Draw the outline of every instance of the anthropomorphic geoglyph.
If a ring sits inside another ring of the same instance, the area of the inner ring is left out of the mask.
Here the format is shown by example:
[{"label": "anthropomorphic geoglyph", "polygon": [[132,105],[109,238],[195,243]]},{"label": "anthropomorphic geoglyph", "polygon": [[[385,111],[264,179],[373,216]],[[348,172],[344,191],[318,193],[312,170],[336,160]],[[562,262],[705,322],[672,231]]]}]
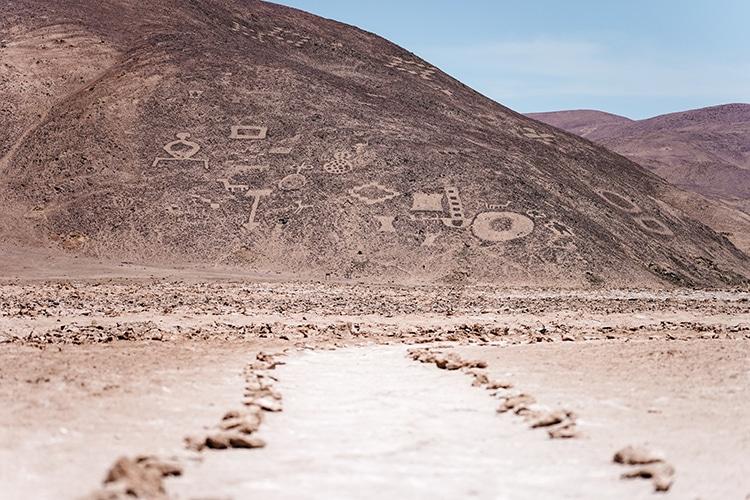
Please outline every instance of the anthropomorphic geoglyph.
[{"label": "anthropomorphic geoglyph", "polygon": [[156,167],[163,163],[168,164],[178,164],[187,165],[198,164],[203,166],[205,170],[209,169],[209,160],[193,158],[201,149],[200,145],[195,142],[189,140],[192,136],[188,133],[176,133],[177,140],[168,143],[163,148],[171,157],[157,157],[152,164],[153,167]]}]

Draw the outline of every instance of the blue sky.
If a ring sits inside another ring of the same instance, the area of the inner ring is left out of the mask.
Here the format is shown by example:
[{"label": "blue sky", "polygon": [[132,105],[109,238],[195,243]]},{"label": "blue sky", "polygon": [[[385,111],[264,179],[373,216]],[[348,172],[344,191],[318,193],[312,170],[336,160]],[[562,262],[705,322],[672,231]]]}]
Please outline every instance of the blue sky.
[{"label": "blue sky", "polygon": [[732,102],[750,102],[750,0],[472,0],[370,0],[275,0],[281,3],[354,25],[378,34],[412,51],[482,93],[520,112],[544,111],[566,109],[599,109],[634,118],[643,118],[670,112]]}]

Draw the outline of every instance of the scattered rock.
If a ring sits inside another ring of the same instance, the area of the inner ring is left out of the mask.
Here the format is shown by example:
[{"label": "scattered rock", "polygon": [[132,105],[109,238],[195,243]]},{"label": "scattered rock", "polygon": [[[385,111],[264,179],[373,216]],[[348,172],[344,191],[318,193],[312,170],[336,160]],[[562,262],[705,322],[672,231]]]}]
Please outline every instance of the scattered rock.
[{"label": "scattered rock", "polygon": [[628,465],[640,465],[661,462],[665,460],[664,454],[652,450],[644,446],[628,446],[615,453],[613,460],[616,463]]},{"label": "scattered rock", "polygon": [[206,446],[206,440],[205,436],[191,435],[184,438],[184,442],[187,449],[195,451],[202,451]]},{"label": "scattered rock", "polygon": [[464,364],[461,358],[457,355],[452,353],[442,357],[436,357],[435,362],[438,368],[452,371],[457,370],[464,367]]},{"label": "scattered rock", "polygon": [[518,394],[520,395],[506,397],[497,410],[498,413],[503,413],[520,408],[526,408],[530,405],[536,403],[536,399],[532,396],[528,394]]},{"label": "scattered rock", "polygon": [[620,475],[625,479],[638,478],[651,479],[654,486],[655,491],[660,492],[668,491],[671,487],[674,481],[675,472],[674,467],[667,463],[662,453],[654,451],[644,446],[628,446],[615,453],[613,460],[616,463],[627,465],[636,465],[640,466]]},{"label": "scattered rock", "polygon": [[577,428],[576,424],[573,421],[568,423],[564,423],[561,425],[548,430],[548,434],[551,439],[568,439],[579,438],[581,435]]},{"label": "scattered rock", "polygon": [[148,469],[152,469],[161,473],[162,477],[166,477],[181,476],[183,472],[182,466],[177,462],[173,460],[167,460],[158,458],[154,456],[139,456],[136,460],[137,464]]},{"label": "scattered rock", "polygon": [[267,444],[261,439],[254,436],[262,424],[264,411],[275,412],[282,411],[281,394],[272,388],[272,381],[277,380],[259,370],[271,369],[280,364],[271,354],[261,352],[256,355],[256,360],[245,367],[245,378],[246,382],[245,393],[246,398],[243,402],[247,407],[241,410],[232,410],[225,413],[215,430],[204,436],[189,436],[185,438],[185,444],[188,449],[201,451],[207,448],[217,450],[233,448],[262,448]]},{"label": "scattered rock", "polygon": [[506,389],[510,389],[514,387],[513,383],[509,381],[504,381],[492,380],[487,383],[486,388],[489,390]]},{"label": "scattered rock", "polygon": [[574,413],[566,410],[557,410],[550,412],[544,412],[538,413],[530,423],[530,428],[548,427],[565,422],[575,422],[576,416]]},{"label": "scattered rock", "polygon": [[283,409],[282,404],[277,400],[273,398],[269,397],[263,397],[255,399],[250,399],[246,400],[245,404],[251,406],[256,406],[266,411],[273,412],[281,412]]},{"label": "scattered rock", "polygon": [[178,476],[182,474],[182,467],[175,462],[162,460],[152,456],[140,456],[133,459],[123,456],[115,462],[106,475],[103,488],[89,495],[89,500],[110,500],[130,498],[155,499],[167,499],[163,483],[163,478],[169,476]]},{"label": "scattered rock", "polygon": [[479,360],[465,360],[455,353],[449,353],[444,355],[437,353],[433,353],[426,349],[412,349],[407,354],[414,360],[424,363],[434,363],[439,368],[453,371],[463,368],[487,368],[487,362]]},{"label": "scattered rock", "polygon": [[660,492],[665,492],[669,490],[674,482],[675,470],[671,465],[665,462],[658,462],[639,466],[622,474],[620,478],[627,479],[636,478],[651,479],[654,486],[655,491]]},{"label": "scattered rock", "polygon": [[205,446],[211,449],[222,450],[232,448],[242,448],[244,449],[265,447],[266,444],[264,440],[235,430],[219,432],[209,434],[205,439]]},{"label": "scattered rock", "polygon": [[536,406],[532,403],[523,403],[518,405],[513,409],[513,413],[519,416],[523,416],[526,420],[530,421],[542,414],[533,407]]},{"label": "scattered rock", "polygon": [[227,432],[217,432],[209,435],[205,437],[205,446],[211,449],[217,450],[218,449],[227,449],[231,447],[230,440],[230,434]]},{"label": "scattered rock", "polygon": [[244,416],[228,419],[224,419],[218,426],[223,430],[231,430],[245,434],[251,434],[257,431],[262,423],[262,419],[259,414],[249,414]]},{"label": "scattered rock", "polygon": [[229,434],[229,443],[232,448],[245,448],[243,449],[262,448],[266,446],[265,441],[259,438],[239,433],[233,433],[235,432]]},{"label": "scattered rock", "polygon": [[486,373],[475,370],[468,370],[466,373],[472,376],[474,379],[471,386],[478,387],[488,384],[490,381]]},{"label": "scattered rock", "polygon": [[275,359],[275,355],[267,353],[260,351],[256,356],[257,363],[250,365],[258,369],[264,369],[271,370],[276,368],[276,366],[283,365],[284,363]]}]

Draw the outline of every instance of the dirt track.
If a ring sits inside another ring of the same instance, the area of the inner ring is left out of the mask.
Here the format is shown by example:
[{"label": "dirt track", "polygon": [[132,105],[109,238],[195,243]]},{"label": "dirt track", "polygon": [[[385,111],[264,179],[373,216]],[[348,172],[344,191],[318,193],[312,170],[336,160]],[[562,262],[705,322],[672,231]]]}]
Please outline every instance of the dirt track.
[{"label": "dirt track", "polygon": [[[0,295],[0,478],[4,498],[77,498],[96,490],[117,457],[149,454],[178,459],[184,476],[165,480],[167,494],[179,498],[282,498],[381,497],[385,493],[393,497],[564,498],[647,498],[653,495],[649,481],[618,479],[628,468],[611,463],[613,453],[625,445],[645,443],[663,452],[677,472],[668,498],[744,498],[750,491],[745,473],[750,444],[746,423],[750,417],[750,309],[747,292],[663,292],[641,291],[573,292],[492,289],[485,287],[392,287],[326,284],[123,281],[5,284]],[[182,438],[211,429],[225,412],[243,407],[243,370],[260,351],[285,353],[284,364],[271,371],[285,411],[267,414],[257,434],[268,443],[264,449],[196,452],[185,449]],[[411,361],[405,353],[412,344],[489,362],[487,373],[535,396],[542,408],[574,410],[582,437],[569,440],[550,440],[544,430],[530,430],[522,417],[494,412],[504,396],[473,385],[464,370],[446,371]]]}]

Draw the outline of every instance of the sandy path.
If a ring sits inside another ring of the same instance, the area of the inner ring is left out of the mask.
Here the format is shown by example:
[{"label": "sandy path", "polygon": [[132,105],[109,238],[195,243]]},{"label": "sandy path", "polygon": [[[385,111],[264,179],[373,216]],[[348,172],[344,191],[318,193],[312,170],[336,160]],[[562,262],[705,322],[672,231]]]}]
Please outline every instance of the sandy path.
[{"label": "sandy path", "polygon": [[183,478],[170,480],[168,490],[180,498],[262,498],[266,499],[301,498],[516,498],[651,498],[649,485],[620,482],[607,457],[586,451],[586,441],[550,441],[543,432],[531,432],[518,419],[495,415],[496,402],[485,391],[471,387],[467,376],[419,364],[405,358],[406,347],[394,347],[370,347],[311,352],[290,356],[285,366],[276,369],[281,382],[275,386],[284,394],[284,413],[269,416],[260,433],[269,442],[265,450],[208,452],[203,463],[190,465]]}]

